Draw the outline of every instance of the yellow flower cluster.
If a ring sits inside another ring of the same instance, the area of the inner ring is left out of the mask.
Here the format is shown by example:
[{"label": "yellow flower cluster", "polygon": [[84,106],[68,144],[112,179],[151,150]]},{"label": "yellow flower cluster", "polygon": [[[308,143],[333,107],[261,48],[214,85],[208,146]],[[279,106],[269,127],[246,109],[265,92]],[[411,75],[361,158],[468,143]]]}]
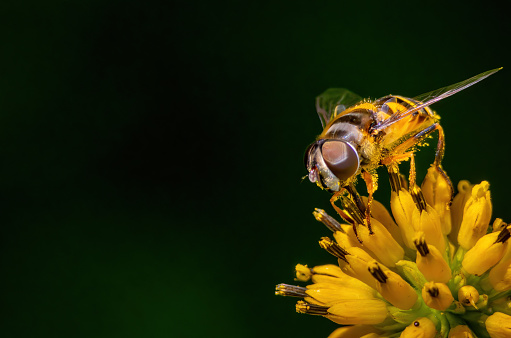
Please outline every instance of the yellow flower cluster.
[{"label": "yellow flower cluster", "polygon": [[[329,338],[354,337],[374,338],[379,337],[511,337],[511,246],[509,242],[511,226],[498,219],[490,226],[492,207],[488,182],[472,185],[466,181],[458,183],[458,194],[452,199],[452,189],[445,174],[434,167],[430,168],[421,186],[405,181],[396,166],[390,169],[392,216],[381,203],[373,201],[371,212],[372,233],[364,224],[341,224],[322,210],[316,209],[313,215],[333,232],[333,239],[324,236],[320,241],[320,246],[339,260],[337,265],[330,264],[310,268],[306,265],[296,265],[296,280],[303,282],[312,281],[308,286],[278,284],[275,294],[303,298],[296,305],[297,312],[323,316],[343,326],[333,332]],[[364,219],[363,212],[351,198],[343,197],[343,211],[353,219]]]}]

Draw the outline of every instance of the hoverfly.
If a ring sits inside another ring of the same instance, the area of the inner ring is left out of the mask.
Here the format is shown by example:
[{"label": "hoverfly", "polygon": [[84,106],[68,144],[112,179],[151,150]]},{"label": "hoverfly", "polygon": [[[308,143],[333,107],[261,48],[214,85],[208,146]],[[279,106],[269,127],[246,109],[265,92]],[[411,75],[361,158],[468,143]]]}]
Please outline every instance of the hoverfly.
[{"label": "hoverfly", "polygon": [[[376,169],[384,164],[389,168],[404,160],[413,159],[415,149],[433,132],[438,132],[438,142],[433,166],[450,182],[440,165],[444,152],[444,132],[439,123],[439,118],[429,106],[475,84],[500,70],[500,68],[485,72],[461,82],[412,98],[395,95],[389,95],[373,101],[365,100],[350,91],[340,88],[329,89],[316,98],[316,108],[324,130],[307,149],[305,155],[305,163],[310,181],[317,184],[321,188],[330,191],[333,195],[330,201],[335,210],[345,219],[348,215],[335,205],[336,201],[347,192],[365,214],[365,222],[370,229],[370,206],[377,187]],[[367,206],[363,205],[354,187],[354,183],[360,174],[364,180],[369,194]]]}]

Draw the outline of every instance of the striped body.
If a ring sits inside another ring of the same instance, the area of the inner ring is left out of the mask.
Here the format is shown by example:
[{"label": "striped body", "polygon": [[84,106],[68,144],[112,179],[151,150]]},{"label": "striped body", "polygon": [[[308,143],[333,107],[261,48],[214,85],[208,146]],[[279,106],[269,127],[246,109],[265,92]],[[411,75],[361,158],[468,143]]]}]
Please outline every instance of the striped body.
[{"label": "striped body", "polygon": [[380,131],[376,134],[371,132],[371,127],[377,125],[400,111],[406,110],[420,103],[412,99],[399,96],[390,95],[371,102],[364,102],[337,113],[325,128],[317,140],[332,139],[340,140],[351,143],[360,155],[360,168],[371,172],[381,165],[381,160],[385,157],[399,154],[393,154],[393,149],[412,135],[434,124],[438,118],[430,108],[426,107]]}]

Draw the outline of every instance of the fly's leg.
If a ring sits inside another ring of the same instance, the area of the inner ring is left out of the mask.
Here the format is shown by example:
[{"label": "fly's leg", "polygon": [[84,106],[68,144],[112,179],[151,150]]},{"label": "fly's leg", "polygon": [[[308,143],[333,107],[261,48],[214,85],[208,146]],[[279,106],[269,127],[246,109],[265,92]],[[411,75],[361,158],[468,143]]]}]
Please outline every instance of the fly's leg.
[{"label": "fly's leg", "polygon": [[330,202],[335,211],[346,221],[352,224],[355,224],[355,222],[351,216],[343,210],[336,205],[335,202],[343,196],[345,192],[344,188],[342,188],[337,192],[335,192],[333,196],[330,198]]},{"label": "fly's leg", "polygon": [[409,181],[409,185],[410,187],[414,187],[416,184],[416,173],[415,158],[413,153],[410,157],[410,164]]},{"label": "fly's leg", "polygon": [[[359,238],[358,233],[356,228],[357,224],[364,224],[364,213],[367,209],[364,205],[358,193],[352,184],[350,184],[334,194],[331,198],[330,201],[333,207],[336,211],[342,218],[353,226],[354,232],[359,242],[362,243],[361,239]],[[341,201],[342,209],[338,207],[335,202],[340,199]],[[349,197],[346,195],[349,194]]]},{"label": "fly's leg", "polygon": [[[414,152],[403,153],[419,143],[436,130],[438,133],[438,141],[433,166],[438,173],[447,181],[451,191],[451,196],[453,196],[454,191],[452,183],[447,175],[441,167],[441,162],[444,156],[445,144],[445,137],[443,129],[438,122],[417,133],[394,149],[394,153],[398,154],[383,160],[382,163],[388,165],[394,161],[398,161],[404,156],[408,158],[412,156]],[[410,173],[410,179],[415,179],[415,174]],[[413,161],[413,169],[415,173],[415,164]],[[410,190],[414,186],[410,183]],[[412,171],[412,162],[410,170]]]},{"label": "fly's leg", "polygon": [[398,156],[406,151],[422,141],[428,136],[435,131],[438,131],[438,140],[437,147],[434,164],[437,168],[441,166],[441,162],[443,158],[445,146],[445,138],[443,129],[438,122],[417,133],[401,144],[395,148],[393,152]]},{"label": "fly's leg", "polygon": [[370,235],[374,234],[373,233],[370,221],[371,211],[371,206],[374,198],[373,196],[375,192],[377,189],[377,178],[365,171],[361,174],[364,180],[367,187],[368,195],[368,199],[367,206],[365,210],[365,218],[368,229]]}]

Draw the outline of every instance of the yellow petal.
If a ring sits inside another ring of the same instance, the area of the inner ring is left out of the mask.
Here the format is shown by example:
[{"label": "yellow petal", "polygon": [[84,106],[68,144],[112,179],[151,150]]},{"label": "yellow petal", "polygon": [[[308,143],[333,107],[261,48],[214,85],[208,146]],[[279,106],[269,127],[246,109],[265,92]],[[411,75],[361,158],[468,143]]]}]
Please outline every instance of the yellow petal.
[{"label": "yellow petal", "polygon": [[444,234],[449,234],[451,230],[451,220],[449,207],[452,197],[452,185],[448,177],[443,173],[439,171],[437,167],[431,166],[428,170],[421,187],[422,192],[427,204],[431,205],[437,212],[442,222],[442,230]]},{"label": "yellow petal", "polygon": [[401,333],[400,338],[434,338],[437,331],[434,323],[429,319],[425,317],[422,317],[417,319],[411,324],[405,328],[405,330]]},{"label": "yellow petal", "polygon": [[[341,266],[342,270],[347,274],[358,279],[373,288],[376,288],[376,281],[369,271],[368,267],[370,262],[375,261],[372,257],[363,250],[359,248],[350,248],[347,250],[350,254],[346,256],[348,263]],[[383,266],[382,267],[385,271],[389,269]]]},{"label": "yellow petal", "polygon": [[500,232],[494,232],[486,235],[480,238],[475,244],[465,255],[462,263],[463,267],[468,273],[480,276],[498,262],[503,256],[509,242],[496,242]]},{"label": "yellow petal", "polygon": [[378,259],[385,265],[388,267],[394,267],[396,262],[404,258],[404,249],[397,243],[389,232],[380,222],[373,218],[371,218],[372,234],[370,234],[367,226],[360,226],[358,229],[359,236],[362,242],[363,246],[375,254]]},{"label": "yellow petal", "polygon": [[478,239],[482,237],[486,233],[492,213],[492,207],[488,182],[484,181],[480,184],[476,185],[472,188],[471,196],[464,207],[463,218],[458,235],[458,243],[463,249],[468,250],[474,246]]},{"label": "yellow petal", "polygon": [[412,218],[413,213],[416,208],[416,206],[410,193],[406,189],[402,189],[398,192],[391,191],[391,209],[397,224],[398,224],[404,242],[407,247],[414,250],[413,238],[415,234],[415,228],[413,227]]},{"label": "yellow petal", "polygon": [[417,232],[420,231],[424,232],[425,239],[428,245],[432,245],[436,247],[441,253],[445,252],[446,244],[446,239],[442,232],[440,221],[439,217],[436,211],[431,206],[427,205],[426,210],[421,211],[417,208],[413,211],[412,221]]},{"label": "yellow petal", "polygon": [[418,298],[417,294],[413,288],[399,275],[391,270],[383,271],[377,262],[375,260],[368,265],[369,270],[376,281],[376,290],[389,302],[396,307],[403,310],[409,310],[414,306]]},{"label": "yellow petal", "polygon": [[449,333],[448,338],[476,338],[476,337],[467,325],[458,325],[449,331]]},{"label": "yellow petal", "polygon": [[495,290],[499,292],[505,291],[511,289],[511,245],[508,245],[504,254],[500,261],[490,270],[489,277],[489,281]]},{"label": "yellow petal", "polygon": [[421,231],[415,241],[418,252],[416,258],[417,267],[428,281],[434,281],[443,283],[447,283],[451,278],[451,269],[440,251],[434,246],[427,245],[422,232]]},{"label": "yellow petal", "polygon": [[427,282],[424,286],[422,290],[422,296],[424,301],[427,306],[433,309],[441,311],[445,310],[453,303],[454,299],[447,285],[443,283]]},{"label": "yellow petal", "polygon": [[[347,249],[351,247],[357,247],[366,250],[366,247],[360,242],[355,233],[352,225],[342,225],[342,229],[345,231],[336,231],[333,235],[337,243],[344,248]],[[377,259],[376,255],[371,252],[367,252],[373,259]],[[363,228],[360,225],[359,228]]]},{"label": "yellow petal", "polygon": [[485,323],[486,328],[491,338],[507,338],[511,337],[511,316],[505,314],[500,312],[495,312],[494,314],[488,317]]},{"label": "yellow petal", "polygon": [[318,302],[326,306],[331,306],[340,301],[358,299],[374,299],[375,291],[367,286],[363,288],[354,287],[330,283],[317,283],[307,286],[306,294]]},{"label": "yellow petal", "polygon": [[377,299],[373,299],[371,300],[347,300],[339,302],[329,308],[327,318],[339,324],[347,325],[366,324],[378,324],[384,321],[388,314],[385,301]]},{"label": "yellow petal", "polygon": [[462,223],[464,208],[467,202],[471,195],[472,186],[469,181],[463,180],[458,183],[457,190],[458,188],[458,193],[454,198],[450,208],[451,214],[451,231],[449,235],[450,240],[457,245],[458,244],[457,239],[461,223]]},{"label": "yellow petal", "polygon": [[[395,222],[391,215],[385,206],[377,200],[373,200],[371,207],[371,213],[372,217],[379,221],[385,227],[400,246],[404,247],[404,242],[399,228]],[[363,196],[362,199],[367,205],[367,197]]]},{"label": "yellow petal", "polygon": [[381,332],[372,326],[368,325],[356,325],[352,326],[347,326],[339,328],[332,332],[327,338],[345,338],[362,337],[370,333],[377,333]]}]

